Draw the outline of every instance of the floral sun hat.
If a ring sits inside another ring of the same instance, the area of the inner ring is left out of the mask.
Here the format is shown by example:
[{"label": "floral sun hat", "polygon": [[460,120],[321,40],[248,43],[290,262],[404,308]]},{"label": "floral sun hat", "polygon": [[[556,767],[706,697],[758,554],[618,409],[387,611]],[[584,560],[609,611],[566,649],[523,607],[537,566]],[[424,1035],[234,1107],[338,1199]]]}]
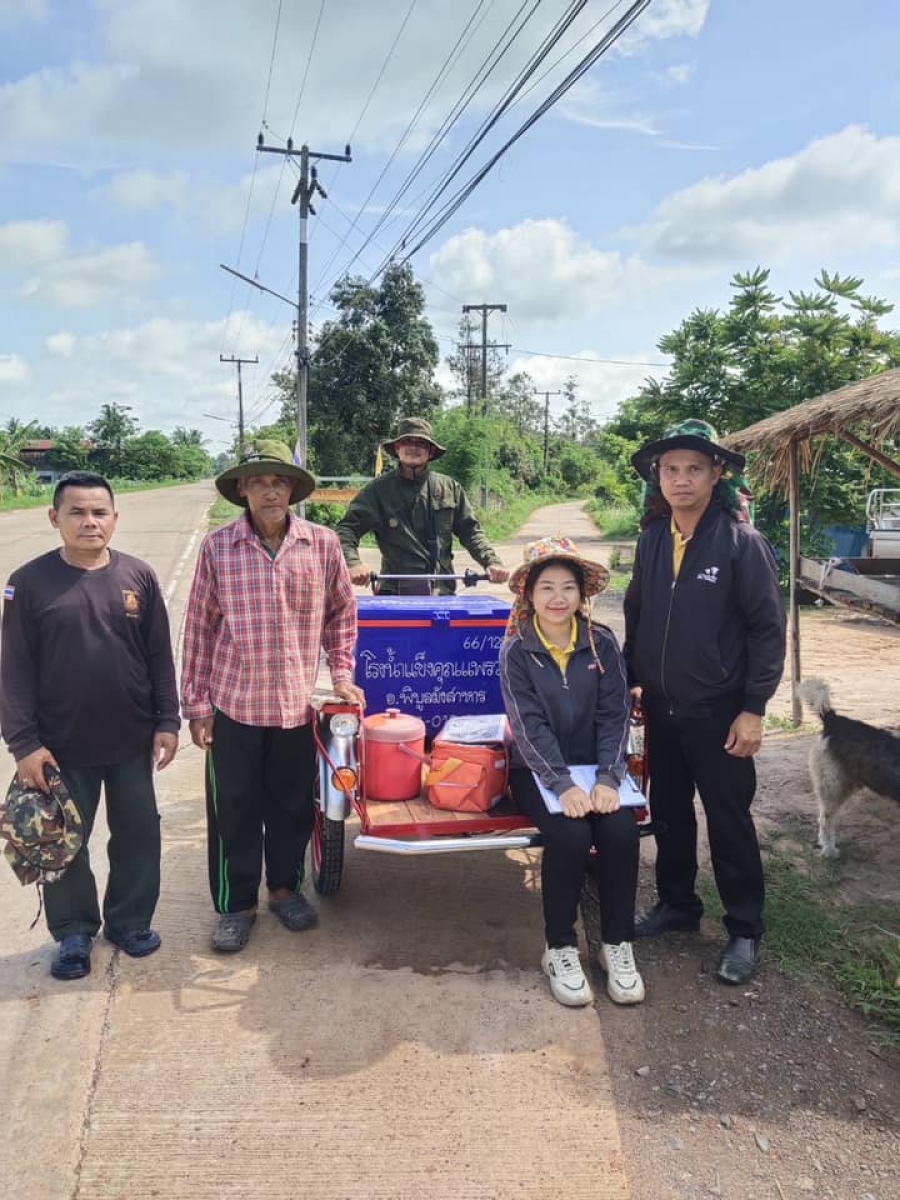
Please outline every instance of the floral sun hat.
[{"label": "floral sun hat", "polygon": [[609,581],[609,571],[602,564],[583,558],[572,540],[564,536],[549,536],[526,544],[523,551],[523,562],[512,574],[509,580],[509,588],[516,596],[507,627],[507,636],[519,633],[531,617],[531,606],[526,597],[526,593],[531,572],[536,566],[552,561],[569,562],[578,567],[583,578],[585,599],[589,599],[605,590]]}]

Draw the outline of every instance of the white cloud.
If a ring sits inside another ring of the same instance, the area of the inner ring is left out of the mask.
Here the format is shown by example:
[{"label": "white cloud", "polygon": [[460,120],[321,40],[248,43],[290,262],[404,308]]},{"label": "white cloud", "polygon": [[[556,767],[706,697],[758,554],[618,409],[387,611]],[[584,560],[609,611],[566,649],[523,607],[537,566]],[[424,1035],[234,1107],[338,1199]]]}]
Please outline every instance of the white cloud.
[{"label": "white cloud", "polygon": [[80,308],[121,299],[133,299],[136,289],[159,276],[159,268],[143,243],[135,242],[112,247],[97,253],[70,257],[47,263],[43,270],[29,279],[22,288],[22,295],[41,303]]},{"label": "white cloud", "polygon": [[748,260],[778,261],[805,252],[825,253],[893,246],[900,244],[900,136],[880,137],[861,126],[850,126],[839,132],[816,140],[795,155],[776,159],[731,177],[708,178],[672,195],[658,207],[645,234],[647,248],[665,257],[697,262]]},{"label": "white cloud", "polygon": [[66,358],[71,358],[74,352],[76,341],[75,336],[69,332],[61,331],[45,338],[45,346],[51,353]]},{"label": "white cloud", "polygon": [[[96,417],[103,403],[129,404],[142,429],[159,428],[169,433],[177,424],[199,428],[209,437],[214,453],[232,438],[231,423],[237,419],[235,368],[219,362],[220,351],[246,357],[259,356],[259,365],[243,367],[245,410],[249,424],[272,420],[278,411],[269,379],[273,371],[284,367],[290,356],[290,337],[283,328],[265,324],[247,312],[234,312],[228,320],[200,321],[156,318],[135,326],[78,336],[66,331],[53,334],[45,342],[51,352],[36,362],[29,384],[17,393],[18,415],[25,419],[39,410],[42,422],[58,425],[85,424]],[[4,376],[0,359],[0,380]]]},{"label": "white cloud", "polygon": [[18,355],[0,355],[0,386],[20,384],[26,382],[31,376],[31,370],[29,364]]},{"label": "white cloud", "polygon": [[[109,162],[110,155],[163,143],[169,149],[245,145],[249,153],[256,128],[247,126],[261,111],[272,42],[272,20],[244,0],[220,0],[213,15],[209,4],[187,4],[181,0],[96,0],[94,7],[96,60],[39,70],[0,88],[0,126],[5,132],[5,152],[18,158],[50,155],[80,144],[89,150],[87,161]],[[292,132],[327,149],[339,150],[361,116],[363,102],[400,27],[404,6],[394,5],[388,18],[382,5],[356,0],[332,0],[325,8],[303,98],[299,83],[313,32],[308,4],[284,4],[266,113],[273,141]],[[435,80],[435,69],[465,29],[466,14],[444,0],[419,0],[354,138],[360,146],[380,150],[395,143]],[[485,7],[446,75],[425,105],[412,145],[436,128],[480,68],[486,47],[496,44],[514,13],[509,3]],[[702,27],[708,0],[657,0],[633,27],[631,52],[648,41],[695,33]],[[492,104],[549,30],[557,15],[541,9],[529,23],[475,102],[474,109]],[[567,45],[583,35],[596,18],[589,6],[572,27]]]},{"label": "white cloud", "polygon": [[653,40],[666,40],[679,37],[697,37],[702,30],[709,12],[711,0],[656,0],[644,11],[618,43],[621,52],[627,54],[634,53],[647,42]]},{"label": "white cloud", "polygon": [[180,209],[186,206],[191,194],[189,175],[183,171],[175,171],[164,174],[145,169],[136,169],[116,176],[111,180],[106,191],[110,200],[120,208],[135,211],[150,210],[166,205]]},{"label": "white cloud", "polygon": [[66,223],[60,220],[23,220],[10,222],[0,226],[0,269],[13,270],[30,267],[54,260],[64,253],[68,238],[68,229]]},{"label": "white cloud", "polygon": [[[592,417],[599,421],[610,419],[622,401],[635,394],[644,381],[650,376],[661,377],[666,368],[653,368],[637,363],[624,365],[590,361],[602,356],[597,351],[585,350],[574,357],[580,361],[550,357],[532,357],[514,358],[510,365],[510,373],[525,371],[534,381],[536,390],[556,391],[560,388],[562,379],[573,375],[578,383],[578,394],[589,403]],[[563,406],[563,397],[550,397],[551,412],[560,412]],[[649,355],[649,359],[659,356]]]},{"label": "white cloud", "polygon": [[680,86],[687,84],[692,78],[694,74],[694,66],[688,63],[672,64],[663,72],[663,78],[666,82]]},{"label": "white cloud", "polygon": [[518,320],[554,324],[584,317],[612,307],[629,305],[648,289],[659,288],[686,274],[670,268],[658,268],[637,257],[604,251],[579,236],[565,222],[557,219],[526,220],[517,225],[491,234],[472,228],[449,240],[431,257],[428,275],[440,280],[442,289],[454,294],[490,299],[500,294]]}]

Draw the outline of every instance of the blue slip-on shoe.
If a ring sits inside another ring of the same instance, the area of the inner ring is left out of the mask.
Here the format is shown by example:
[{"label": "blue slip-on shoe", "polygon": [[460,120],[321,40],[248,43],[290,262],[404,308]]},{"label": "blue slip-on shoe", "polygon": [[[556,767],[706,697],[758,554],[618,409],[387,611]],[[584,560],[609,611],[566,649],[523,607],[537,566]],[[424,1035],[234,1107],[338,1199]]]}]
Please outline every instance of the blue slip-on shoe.
[{"label": "blue slip-on shoe", "polygon": [[91,959],[92,939],[88,934],[76,933],[65,937],[60,941],[58,951],[50,966],[50,975],[59,980],[71,980],[83,978],[91,972]]},{"label": "blue slip-on shoe", "polygon": [[104,934],[106,939],[132,957],[138,958],[148,956],[160,948],[161,939],[158,933],[151,929],[120,933],[105,929]]}]

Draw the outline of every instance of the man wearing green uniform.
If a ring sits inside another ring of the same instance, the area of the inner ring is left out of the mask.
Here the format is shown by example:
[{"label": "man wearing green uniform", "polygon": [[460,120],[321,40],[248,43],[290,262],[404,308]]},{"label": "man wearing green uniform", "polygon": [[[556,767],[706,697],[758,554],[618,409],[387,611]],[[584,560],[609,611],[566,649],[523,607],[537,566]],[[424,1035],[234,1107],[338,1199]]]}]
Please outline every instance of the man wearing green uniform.
[{"label": "man wearing green uniform", "polygon": [[[366,533],[373,532],[382,557],[381,575],[453,575],[452,543],[454,535],[473,558],[485,568],[491,582],[506,582],[509,574],[485,536],[461,485],[450,477],[431,470],[430,463],[446,452],[434,439],[430,422],[422,418],[402,418],[393,438],[384,443],[384,449],[397,459],[397,468],[372,480],[353,500],[336,529],[354,585],[366,585],[372,574],[359,558],[359,542]],[[431,585],[425,580],[387,580],[379,586],[379,594],[451,594],[456,590],[453,580],[441,581]]]}]

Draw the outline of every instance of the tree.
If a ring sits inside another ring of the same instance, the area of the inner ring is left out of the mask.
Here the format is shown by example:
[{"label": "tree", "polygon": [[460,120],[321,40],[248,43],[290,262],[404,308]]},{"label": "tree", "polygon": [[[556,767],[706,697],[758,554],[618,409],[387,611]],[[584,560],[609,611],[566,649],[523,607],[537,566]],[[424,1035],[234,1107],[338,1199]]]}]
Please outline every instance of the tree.
[{"label": "tree", "polygon": [[[597,439],[602,453],[610,452],[622,466],[641,442],[662,435],[668,425],[698,416],[711,421],[720,434],[733,432],[818,395],[900,363],[900,334],[880,329],[878,321],[892,311],[890,304],[862,294],[862,279],[820,272],[813,291],[790,292],[786,301],[770,292],[768,269],[735,274],[731,284],[734,294],[726,311],[694,310],[678,328],[661,338],[659,348],[674,360],[663,381],[651,380],[621,408]],[[801,510],[814,515],[804,528],[804,550],[821,550],[821,529],[832,524],[861,524],[865,491],[887,479],[864,455],[833,439],[823,443],[818,470],[801,484]],[[785,506],[782,497],[757,495],[757,523],[778,548],[786,545]],[[636,502],[641,487],[632,470],[628,474],[630,494]]]},{"label": "tree", "polygon": [[71,426],[52,433],[53,447],[50,453],[50,462],[55,469],[63,472],[67,471],[85,469],[88,462],[90,447],[84,428],[79,426]]},{"label": "tree", "polygon": [[31,469],[20,457],[23,450],[36,435],[37,425],[35,421],[24,423],[17,418],[10,418],[0,433],[0,473],[2,473],[2,483],[11,485],[15,496],[20,495],[23,484]]},{"label": "tree", "polygon": [[[407,265],[391,265],[375,287],[360,279],[345,278],[334,287],[330,299],[340,315],[323,326],[311,359],[308,413],[311,462],[326,474],[368,473],[378,443],[388,436],[400,416],[416,414],[431,417],[441,402],[441,392],[433,377],[440,358],[436,339],[424,314],[425,294]],[[296,431],[296,410],[293,396],[294,376],[287,372],[274,380],[282,390],[282,410],[279,426]],[[294,432],[287,439],[293,445]]]},{"label": "tree", "polygon": [[86,427],[93,439],[101,468],[107,475],[116,476],[125,475],[125,443],[138,432],[138,420],[131,415],[131,407],[114,403],[102,405],[100,416]]},{"label": "tree", "polygon": [[[481,348],[481,327],[473,322],[471,314],[463,314],[458,327],[458,337],[455,352],[444,360],[453,374],[455,385],[449,395],[464,401],[468,412],[481,411],[482,382],[482,371],[485,360]],[[498,350],[488,347],[486,359],[486,393],[488,397],[497,398],[501,390],[505,369],[505,362]]]},{"label": "tree", "polygon": [[188,429],[184,427],[178,426],[173,430],[170,439],[173,445],[178,446],[189,446],[202,448],[207,439],[203,435],[201,431],[195,428]]}]

